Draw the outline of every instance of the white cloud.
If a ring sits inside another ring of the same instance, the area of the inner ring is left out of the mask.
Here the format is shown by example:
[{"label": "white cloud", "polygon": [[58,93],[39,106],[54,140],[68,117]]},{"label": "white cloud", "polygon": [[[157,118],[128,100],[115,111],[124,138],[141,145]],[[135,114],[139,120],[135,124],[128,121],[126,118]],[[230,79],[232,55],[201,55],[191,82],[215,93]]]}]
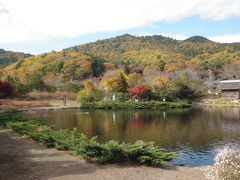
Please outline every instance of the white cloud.
[{"label": "white cloud", "polygon": [[239,42],[240,42],[240,34],[225,34],[227,35],[213,36],[208,38],[211,40],[217,42],[224,43]]},{"label": "white cloud", "polygon": [[[227,34],[223,35],[215,36],[205,37],[215,42],[224,43],[240,42],[240,34]],[[159,34],[163,36],[172,38],[178,40],[184,40],[190,37],[182,34],[171,34],[161,33],[163,34]],[[152,36],[156,34],[146,33],[141,33],[136,36]]]},{"label": "white cloud", "polygon": [[[160,21],[176,21],[188,16],[199,15],[204,19],[220,20],[234,16],[240,16],[240,0],[152,0],[20,0],[0,0],[0,43],[9,43],[24,42],[34,40],[45,40],[53,38],[62,38],[75,37],[91,33],[106,32],[111,32],[130,29],[152,24],[153,22]],[[178,36],[175,38],[182,38],[184,37]]]},{"label": "white cloud", "polygon": [[173,34],[175,35],[169,34],[160,34],[163,36],[172,38],[178,40],[184,40],[188,38],[187,36],[180,34]]},{"label": "white cloud", "polygon": [[149,33],[140,33],[135,36],[153,36],[153,34]]}]

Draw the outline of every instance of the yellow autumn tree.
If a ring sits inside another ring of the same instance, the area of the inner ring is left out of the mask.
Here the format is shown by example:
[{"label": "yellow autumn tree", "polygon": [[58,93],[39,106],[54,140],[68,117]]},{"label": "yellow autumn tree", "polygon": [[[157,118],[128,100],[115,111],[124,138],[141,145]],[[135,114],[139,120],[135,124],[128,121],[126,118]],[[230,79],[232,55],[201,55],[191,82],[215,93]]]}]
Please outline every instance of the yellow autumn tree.
[{"label": "yellow autumn tree", "polygon": [[120,92],[124,93],[128,87],[127,79],[128,79],[127,75],[123,72],[120,72],[116,77],[105,80],[103,84],[104,84],[104,88],[107,90],[116,92]]},{"label": "yellow autumn tree", "polygon": [[143,76],[142,78],[141,74],[137,73],[132,73],[128,75],[127,82],[130,88],[134,87],[138,84],[141,84],[143,81]]},{"label": "yellow autumn tree", "polygon": [[89,91],[93,91],[97,89],[96,88],[93,83],[93,82],[89,80],[85,82],[84,83],[84,89]]}]

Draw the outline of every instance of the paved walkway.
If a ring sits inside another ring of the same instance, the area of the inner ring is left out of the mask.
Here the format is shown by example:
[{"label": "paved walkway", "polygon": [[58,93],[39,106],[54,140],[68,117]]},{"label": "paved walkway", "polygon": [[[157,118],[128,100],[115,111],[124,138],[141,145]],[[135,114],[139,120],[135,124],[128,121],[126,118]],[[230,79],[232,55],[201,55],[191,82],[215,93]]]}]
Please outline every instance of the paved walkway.
[{"label": "paved walkway", "polygon": [[65,152],[58,151],[54,149],[49,149],[35,141],[22,137],[17,134],[5,129],[0,128],[0,180],[44,180],[48,179],[53,180],[158,180],[203,180],[203,173],[198,169],[179,167],[170,170],[140,166],[135,167],[133,166],[128,167],[124,166],[110,165],[104,166],[87,163],[85,161],[69,155]]}]

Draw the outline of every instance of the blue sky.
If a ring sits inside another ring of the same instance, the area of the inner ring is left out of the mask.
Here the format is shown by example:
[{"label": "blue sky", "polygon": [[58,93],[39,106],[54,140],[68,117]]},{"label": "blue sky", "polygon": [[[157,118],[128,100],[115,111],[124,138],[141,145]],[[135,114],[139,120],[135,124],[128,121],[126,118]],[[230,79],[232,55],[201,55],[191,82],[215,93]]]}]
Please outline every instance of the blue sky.
[{"label": "blue sky", "polygon": [[[58,51],[71,46],[82,44],[121,35],[126,33],[139,36],[144,35],[159,35],[159,34],[181,40],[196,35],[203,36],[218,42],[240,42],[240,2],[236,0],[213,0],[208,5],[206,0],[167,0],[169,1],[161,0],[158,1],[154,0],[125,1],[129,5],[124,4],[125,0],[117,1],[102,0],[98,7],[93,6],[82,1],[68,0],[58,0],[49,4],[44,0],[33,3],[29,0],[24,0],[29,6],[25,7],[16,0],[0,0],[0,47],[9,50],[20,51],[33,54],[39,54],[54,50]],[[97,3],[100,1],[92,0],[88,0]],[[53,8],[58,3],[60,7]],[[46,3],[49,6],[46,10]],[[45,9],[41,12],[41,7]],[[181,7],[178,6],[180,1]],[[119,3],[117,7],[115,3]]]}]

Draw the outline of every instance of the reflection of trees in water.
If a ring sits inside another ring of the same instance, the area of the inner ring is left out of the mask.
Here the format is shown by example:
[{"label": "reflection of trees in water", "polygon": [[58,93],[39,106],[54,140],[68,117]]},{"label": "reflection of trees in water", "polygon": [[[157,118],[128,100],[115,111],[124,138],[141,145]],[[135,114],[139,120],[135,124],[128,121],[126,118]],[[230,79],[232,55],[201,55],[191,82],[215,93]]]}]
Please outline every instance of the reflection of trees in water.
[{"label": "reflection of trees in water", "polygon": [[227,121],[226,120],[229,122],[230,121],[236,122],[239,122],[240,116],[240,109],[238,108],[226,108],[226,109],[222,111],[222,117],[223,121]]},{"label": "reflection of trees in water", "polygon": [[206,148],[209,144],[223,140],[230,140],[236,136],[240,138],[238,133],[240,126],[239,118],[240,110],[238,109],[220,109],[216,108],[200,109],[191,109],[165,111],[153,110],[141,110],[131,111],[133,110],[107,111],[100,110],[90,111],[87,115],[78,110],[64,110],[39,112],[39,116],[46,116],[49,122],[56,125],[56,129],[73,129],[75,126],[81,132],[91,137],[96,135],[101,136],[101,140],[107,140],[114,139],[126,142],[133,142],[140,139],[147,141],[154,141],[164,146],[173,147],[180,145],[188,145],[194,148]]},{"label": "reflection of trees in water", "polygon": [[229,123],[224,123],[223,122],[222,127],[224,134],[224,140],[235,140],[233,139],[238,140],[240,140],[240,123],[239,123],[227,122]]},{"label": "reflection of trees in water", "polygon": [[238,108],[227,108],[224,110],[222,110],[222,128],[224,132],[224,140],[228,141],[233,140],[233,139],[240,140],[240,109]]},{"label": "reflection of trees in water", "polygon": [[[221,126],[217,118],[212,121],[206,120],[206,114],[201,111],[197,110],[185,111],[182,113],[180,110],[176,111],[166,112],[164,119],[164,112],[158,111],[149,111],[127,112],[121,115],[126,120],[122,122],[128,122],[126,132],[126,141],[131,142],[135,141],[139,139],[150,141],[155,141],[162,145],[171,146],[178,144],[184,143],[188,143],[192,146],[200,146],[207,145],[209,142],[217,140],[222,139],[222,133]],[[214,115],[209,114],[213,117]]]},{"label": "reflection of trees in water", "polygon": [[[212,107],[204,110],[206,111],[210,114],[209,119],[211,119],[215,118],[216,120],[217,121],[212,121],[212,123],[216,122],[221,125],[220,129],[222,130],[222,140],[227,142],[228,141],[240,140],[240,108],[228,107]],[[216,125],[214,123],[212,128],[215,128]]]},{"label": "reflection of trees in water", "polygon": [[51,125],[53,129],[57,130],[61,129],[65,129],[72,130],[75,126],[76,128],[76,116],[73,110],[42,110],[40,111],[36,111],[32,113],[31,111],[26,113],[24,113],[24,116],[32,118],[38,118],[44,120],[50,125]]},{"label": "reflection of trees in water", "polygon": [[136,112],[133,114],[134,115],[130,117],[132,118],[128,120],[128,128],[139,129],[139,130],[143,129],[148,125],[145,121],[145,117],[138,114],[140,113]]}]

